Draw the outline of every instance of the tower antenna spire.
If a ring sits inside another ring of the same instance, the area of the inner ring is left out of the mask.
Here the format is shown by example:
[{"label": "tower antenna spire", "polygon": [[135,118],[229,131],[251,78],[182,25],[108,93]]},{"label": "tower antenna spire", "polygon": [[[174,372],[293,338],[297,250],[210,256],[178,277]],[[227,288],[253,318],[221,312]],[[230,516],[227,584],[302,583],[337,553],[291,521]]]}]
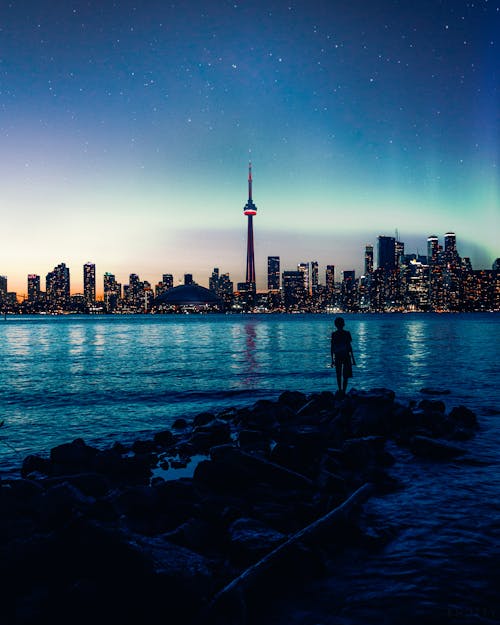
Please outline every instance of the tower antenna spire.
[{"label": "tower antenna spire", "polygon": [[252,201],[252,165],[251,161],[249,161],[249,165],[248,184],[248,188],[249,198],[248,196],[249,201]]}]

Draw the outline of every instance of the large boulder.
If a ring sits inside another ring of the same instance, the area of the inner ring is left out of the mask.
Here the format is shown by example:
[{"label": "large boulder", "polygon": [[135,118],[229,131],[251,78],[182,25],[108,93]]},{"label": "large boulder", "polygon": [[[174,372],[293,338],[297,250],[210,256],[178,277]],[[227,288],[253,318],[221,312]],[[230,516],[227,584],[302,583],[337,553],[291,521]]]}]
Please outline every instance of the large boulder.
[{"label": "large boulder", "polygon": [[56,473],[79,473],[85,471],[91,470],[93,458],[97,455],[98,450],[86,444],[83,439],[79,438],[69,443],[65,443],[55,447],[50,452],[50,458],[52,465],[52,472]]},{"label": "large boulder", "polygon": [[261,522],[251,518],[240,518],[232,523],[228,529],[230,549],[230,557],[232,562],[240,566],[247,566],[257,561],[287,539],[286,536],[280,532],[267,526]]},{"label": "large boulder", "polygon": [[450,444],[444,441],[439,441],[425,436],[415,435],[411,440],[410,445],[410,449],[414,455],[415,455],[435,460],[447,460],[464,454],[465,450]]}]

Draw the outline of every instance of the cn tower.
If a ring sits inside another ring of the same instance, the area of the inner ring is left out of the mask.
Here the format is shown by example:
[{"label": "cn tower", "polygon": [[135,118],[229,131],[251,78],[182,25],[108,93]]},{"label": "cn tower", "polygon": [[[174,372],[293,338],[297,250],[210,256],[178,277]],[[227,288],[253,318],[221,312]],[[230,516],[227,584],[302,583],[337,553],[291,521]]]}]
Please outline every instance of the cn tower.
[{"label": "cn tower", "polygon": [[254,246],[253,231],[253,216],[257,214],[257,208],[254,203],[252,197],[252,167],[250,161],[249,165],[248,184],[248,200],[244,208],[244,215],[246,215],[248,219],[247,250],[246,273],[246,279],[247,287],[255,291],[255,284],[256,280],[255,271]]}]

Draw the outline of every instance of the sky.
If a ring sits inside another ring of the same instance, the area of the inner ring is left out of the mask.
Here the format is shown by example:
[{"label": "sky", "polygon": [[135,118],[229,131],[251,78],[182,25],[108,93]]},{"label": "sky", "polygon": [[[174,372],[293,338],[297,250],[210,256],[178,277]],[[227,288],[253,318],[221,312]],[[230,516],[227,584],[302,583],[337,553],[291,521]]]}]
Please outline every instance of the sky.
[{"label": "sky", "polygon": [[253,198],[258,209],[254,224],[257,288],[266,289],[267,255],[279,255],[282,270],[296,268],[297,263],[318,260],[323,283],[325,264],[335,264],[337,273],[350,268],[362,273],[364,247],[382,235],[394,236],[396,228],[408,252],[425,253],[427,236],[455,232],[459,254],[471,257],[474,268],[488,268],[500,254],[499,112],[500,0],[265,0],[159,1],[1,0],[0,11],[0,274],[8,276],[8,289],[24,294],[28,272],[43,276],[61,261],[70,266],[72,292],[82,292],[82,264],[94,261],[101,291],[103,272],[112,272],[124,284],[132,272],[155,284],[163,273],[173,273],[176,285],[186,272],[206,287],[213,266],[230,273],[234,283],[245,279],[247,174],[249,159],[253,168]]}]

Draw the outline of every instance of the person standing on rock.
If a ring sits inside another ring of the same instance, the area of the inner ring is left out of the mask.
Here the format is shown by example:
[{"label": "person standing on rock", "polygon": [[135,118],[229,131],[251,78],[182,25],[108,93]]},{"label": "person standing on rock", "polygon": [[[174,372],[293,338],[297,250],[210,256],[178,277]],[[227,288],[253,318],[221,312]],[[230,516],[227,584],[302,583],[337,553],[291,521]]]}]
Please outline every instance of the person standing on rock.
[{"label": "person standing on rock", "polygon": [[334,322],[337,329],[331,334],[331,356],[332,362],[331,367],[335,366],[338,389],[339,394],[345,394],[347,387],[348,379],[352,377],[352,365],[356,365],[352,348],[352,338],[349,331],[344,330],[345,323],[343,317],[337,317]]}]

